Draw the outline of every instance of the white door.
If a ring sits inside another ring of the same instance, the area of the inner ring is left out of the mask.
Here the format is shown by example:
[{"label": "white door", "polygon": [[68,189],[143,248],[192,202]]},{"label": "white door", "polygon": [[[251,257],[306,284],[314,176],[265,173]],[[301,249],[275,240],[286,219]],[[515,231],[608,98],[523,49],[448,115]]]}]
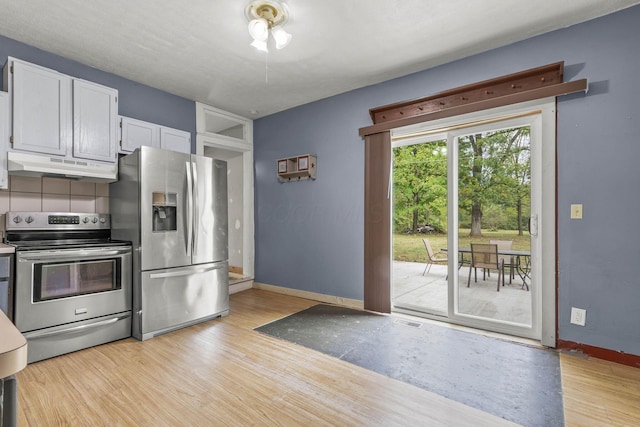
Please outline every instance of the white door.
[{"label": "white door", "polygon": [[119,134],[117,124],[117,90],[93,83],[75,79],[73,83],[73,157],[110,162],[116,162],[116,146]]},{"label": "white door", "polygon": [[190,132],[169,128],[164,126],[160,128],[160,145],[163,149],[185,153],[191,153],[191,137]]},{"label": "white door", "polygon": [[[6,153],[7,149],[9,130],[9,95],[5,92],[0,92],[0,152]],[[0,189],[8,189],[7,156],[3,154],[0,159]]]},{"label": "white door", "polygon": [[71,117],[71,79],[67,76],[45,68],[19,61],[13,61],[11,74],[12,82],[11,88],[12,104],[12,132],[13,148],[39,153],[65,155],[72,136]]},{"label": "white door", "polygon": [[[541,131],[539,114],[463,128],[448,134],[449,170],[449,198],[448,243],[450,263],[449,296],[449,318],[457,323],[538,340],[541,340],[541,293],[539,272],[535,269],[540,265],[541,248],[537,230],[541,199],[540,173]],[[498,222],[506,209],[511,209],[510,216],[516,216],[520,223],[510,235],[501,234],[499,238],[491,240],[492,223]],[[482,269],[471,265],[471,249],[476,251],[475,258],[487,260]],[[495,255],[478,255],[479,250],[495,250]],[[488,264],[497,268],[485,268]]]},{"label": "white door", "polygon": [[120,122],[121,134],[119,152],[122,153],[129,153],[142,146],[148,146],[160,148],[160,126],[152,123],[126,117],[121,117]]}]

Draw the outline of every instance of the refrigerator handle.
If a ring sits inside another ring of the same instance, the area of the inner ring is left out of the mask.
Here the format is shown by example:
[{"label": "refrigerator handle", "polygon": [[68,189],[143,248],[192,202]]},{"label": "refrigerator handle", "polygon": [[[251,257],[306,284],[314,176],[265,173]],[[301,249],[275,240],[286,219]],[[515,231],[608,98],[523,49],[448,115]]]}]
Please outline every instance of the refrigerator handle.
[{"label": "refrigerator handle", "polygon": [[187,191],[186,200],[186,217],[185,219],[187,227],[187,238],[186,247],[187,255],[191,256],[193,229],[193,187],[191,167],[191,162],[187,161],[186,164]]},{"label": "refrigerator handle", "polygon": [[160,279],[174,277],[193,276],[191,275],[199,274],[221,269],[225,267],[225,264],[221,263],[217,263],[216,265],[208,266],[209,267],[195,268],[192,267],[188,268],[174,268],[169,271],[150,273],[149,278],[152,279]]},{"label": "refrigerator handle", "polygon": [[192,162],[193,180],[194,194],[193,198],[194,202],[194,214],[192,218],[193,228],[193,256],[197,255],[198,241],[198,236],[199,232],[198,227],[199,221],[195,219],[199,217],[199,211],[198,188],[198,183],[197,164],[194,162]]}]

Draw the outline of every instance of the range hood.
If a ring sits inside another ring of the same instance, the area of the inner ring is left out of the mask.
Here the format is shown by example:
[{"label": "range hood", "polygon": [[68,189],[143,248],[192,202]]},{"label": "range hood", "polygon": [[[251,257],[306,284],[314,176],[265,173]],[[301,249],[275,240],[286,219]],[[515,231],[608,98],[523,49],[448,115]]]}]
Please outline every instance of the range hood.
[{"label": "range hood", "polygon": [[16,152],[7,152],[8,157],[7,168],[10,175],[34,176],[39,177],[44,176],[105,183],[117,181],[117,164],[111,164],[93,163],[85,160],[64,158]]}]

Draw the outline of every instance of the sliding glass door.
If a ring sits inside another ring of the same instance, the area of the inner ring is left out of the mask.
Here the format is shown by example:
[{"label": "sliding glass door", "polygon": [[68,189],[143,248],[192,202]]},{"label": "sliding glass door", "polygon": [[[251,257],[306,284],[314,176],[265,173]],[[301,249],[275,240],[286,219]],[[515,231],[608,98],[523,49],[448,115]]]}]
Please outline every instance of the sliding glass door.
[{"label": "sliding glass door", "polygon": [[[548,345],[555,345],[555,284],[553,280],[555,264],[555,105],[549,102],[535,109],[527,105],[467,116],[399,130],[393,134],[392,194],[393,202],[393,240],[392,305],[395,310],[488,330],[541,340]],[[543,116],[548,124],[543,127]]]},{"label": "sliding glass door", "polygon": [[418,142],[409,140],[407,144],[398,141],[394,144],[392,156],[393,162],[392,174],[393,184],[393,240],[392,303],[397,308],[429,315],[447,317],[448,308],[447,258],[443,250],[447,244],[447,145],[446,134],[421,138]]},{"label": "sliding glass door", "polygon": [[451,209],[449,218],[450,230],[447,243],[452,248],[450,270],[455,270],[449,282],[449,316],[454,322],[530,338],[540,339],[538,296],[540,292],[535,271],[532,267],[538,264],[537,215],[540,197],[533,192],[540,188],[533,183],[538,177],[536,169],[539,158],[536,153],[540,143],[539,120],[534,115],[466,127],[447,134],[450,152],[449,167],[451,171],[449,183]]}]

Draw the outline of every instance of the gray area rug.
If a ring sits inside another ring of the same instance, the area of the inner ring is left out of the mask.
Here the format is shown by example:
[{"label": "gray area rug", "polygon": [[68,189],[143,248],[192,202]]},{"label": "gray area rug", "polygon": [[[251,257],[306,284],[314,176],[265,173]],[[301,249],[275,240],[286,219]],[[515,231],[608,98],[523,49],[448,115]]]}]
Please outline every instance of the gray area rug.
[{"label": "gray area rug", "polygon": [[362,367],[410,384],[525,426],[564,426],[559,356],[556,352],[500,340],[427,323],[411,322],[402,319],[335,306],[320,304],[255,329],[259,332],[313,349]]}]

